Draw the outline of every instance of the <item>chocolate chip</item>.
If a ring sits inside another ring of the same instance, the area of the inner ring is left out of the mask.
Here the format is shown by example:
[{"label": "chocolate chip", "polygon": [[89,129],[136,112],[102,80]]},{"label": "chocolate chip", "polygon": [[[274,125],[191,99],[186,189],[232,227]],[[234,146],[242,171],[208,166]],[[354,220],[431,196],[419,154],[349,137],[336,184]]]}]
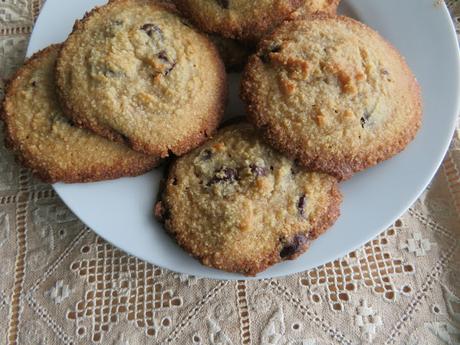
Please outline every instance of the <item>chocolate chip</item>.
[{"label": "chocolate chip", "polygon": [[158,58],[164,62],[169,66],[164,70],[163,74],[166,76],[173,70],[176,65],[176,61],[170,61],[170,60],[165,51],[160,51],[159,55],[158,53]]},{"label": "chocolate chip", "polygon": [[163,32],[157,25],[150,23],[145,23],[140,29],[144,31],[149,36],[152,38],[157,38],[155,39],[162,40],[163,38]]},{"label": "chocolate chip", "polygon": [[230,168],[226,168],[223,170],[225,175],[223,178],[224,181],[234,181],[238,179],[238,173],[236,169]]},{"label": "chocolate chip", "polygon": [[367,124],[371,115],[371,114],[366,111],[363,115],[360,120],[361,124],[361,126],[364,130],[366,124]]},{"label": "chocolate chip", "polygon": [[297,205],[297,207],[299,211],[300,216],[303,218],[305,218],[305,207],[307,202],[307,198],[305,194],[303,194],[299,199]]},{"label": "chocolate chip", "polygon": [[284,245],[280,252],[280,257],[284,259],[284,258],[288,258],[292,256],[302,249],[308,241],[308,237],[300,234],[295,236],[294,237],[290,243]]},{"label": "chocolate chip", "polygon": [[270,61],[270,54],[273,53],[277,53],[281,51],[281,45],[277,44],[272,44],[264,51],[259,55],[259,57],[262,61],[264,63],[269,63]]},{"label": "chocolate chip", "polygon": [[206,161],[211,159],[211,158],[213,154],[211,150],[207,149],[202,152],[202,159]]},{"label": "chocolate chip", "polygon": [[259,166],[255,164],[251,164],[250,167],[252,175],[253,173],[256,177],[263,176],[267,176],[268,172],[268,169],[264,167]]},{"label": "chocolate chip", "polygon": [[32,81],[31,84],[32,87],[36,87],[37,85],[36,81]]},{"label": "chocolate chip", "polygon": [[208,183],[207,185],[210,186],[217,183],[230,183],[235,182],[239,178],[237,170],[232,168],[219,168],[215,173],[213,177]]},{"label": "chocolate chip", "polygon": [[216,0],[216,1],[219,5],[220,6],[225,9],[228,9],[230,4],[230,0]]}]

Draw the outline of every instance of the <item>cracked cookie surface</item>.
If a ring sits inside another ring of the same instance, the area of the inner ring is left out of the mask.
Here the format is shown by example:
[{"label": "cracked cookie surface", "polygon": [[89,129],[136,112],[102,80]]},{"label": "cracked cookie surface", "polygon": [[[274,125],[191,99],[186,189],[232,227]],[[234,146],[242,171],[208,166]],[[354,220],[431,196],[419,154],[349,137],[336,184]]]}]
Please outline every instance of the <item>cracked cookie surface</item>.
[{"label": "cracked cookie surface", "polygon": [[98,136],[87,130],[74,127],[64,115],[58,103],[55,87],[54,76],[54,66],[61,46],[54,45],[36,54],[24,64],[10,82],[3,105],[3,119],[5,123],[6,144],[14,151],[20,161],[29,168],[39,177],[47,182],[85,182],[139,175],[149,170],[158,164],[159,159],[136,152],[121,144],[113,142]]},{"label": "cracked cookie surface", "polygon": [[296,10],[300,10],[295,16],[301,16],[314,13],[319,11],[329,13],[335,13],[339,0],[254,0],[250,1],[246,0],[176,0],[177,6],[201,28],[205,32],[220,34],[225,37],[251,42],[256,42],[268,32],[287,19]]},{"label": "cracked cookie surface", "polygon": [[404,149],[416,134],[421,124],[422,104],[418,83],[401,55],[377,33],[363,24],[347,17],[332,17],[318,15],[308,20],[286,22],[260,44],[258,52],[251,57],[245,71],[242,83],[242,97],[246,103],[250,120],[262,130],[264,137],[275,147],[295,159],[304,167],[333,174],[340,179],[348,178],[354,173],[391,157]]},{"label": "cracked cookie surface", "polygon": [[336,179],[326,174],[306,172],[265,144],[259,137],[253,126],[247,123],[241,123],[223,128],[207,143],[175,161],[170,168],[161,199],[156,205],[155,212],[168,231],[186,251],[198,259],[205,265],[227,271],[253,275],[280,261],[295,258],[306,250],[310,241],[316,238],[334,223],[338,216],[341,197]]},{"label": "cracked cookie surface", "polygon": [[199,145],[215,130],[222,116],[226,94],[226,76],[224,67],[216,49],[209,39],[185,24],[173,7],[160,1],[142,0],[112,0],[107,5],[96,8],[75,24],[73,32],[64,44],[56,68],[57,85],[61,101],[68,115],[80,126],[88,128],[112,140],[125,142],[137,151],[164,157],[172,153],[180,155]]}]

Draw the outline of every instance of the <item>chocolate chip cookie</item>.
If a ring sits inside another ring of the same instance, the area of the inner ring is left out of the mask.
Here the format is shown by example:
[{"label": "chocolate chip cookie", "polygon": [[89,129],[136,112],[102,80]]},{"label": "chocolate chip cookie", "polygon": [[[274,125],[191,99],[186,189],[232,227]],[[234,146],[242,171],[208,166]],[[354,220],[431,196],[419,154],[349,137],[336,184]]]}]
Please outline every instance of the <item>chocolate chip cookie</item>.
[{"label": "chocolate chip cookie", "polygon": [[204,31],[211,33],[216,33],[228,38],[237,39],[250,42],[256,42],[268,32],[287,19],[295,10],[300,9],[299,16],[308,13],[310,14],[319,11],[333,12],[337,8],[338,0],[254,0],[250,1],[246,0],[176,0],[176,5]]},{"label": "chocolate chip cookie", "polygon": [[6,92],[2,115],[5,124],[6,144],[14,151],[21,162],[28,167],[40,178],[48,182],[85,182],[116,178],[124,176],[133,176],[146,172],[158,164],[159,159],[153,156],[149,156],[136,152],[121,144],[113,142],[98,136],[87,130],[74,127],[64,115],[58,103],[55,91],[54,68],[60,46],[54,45],[36,54],[28,60],[12,79]]},{"label": "chocolate chip cookie", "polygon": [[286,22],[260,44],[258,52],[251,57],[246,67],[242,83],[242,97],[246,103],[250,119],[262,131],[265,138],[274,146],[307,168],[332,174],[341,179],[349,178],[353,173],[374,165],[393,156],[405,148],[416,134],[421,124],[422,104],[419,86],[408,65],[398,52],[377,33],[365,25],[347,17],[334,17],[319,15],[309,19]]},{"label": "chocolate chip cookie", "polygon": [[244,122],[221,129],[212,140],[175,161],[170,168],[161,199],[156,205],[155,212],[168,231],[186,251],[201,261],[204,265],[227,271],[254,275],[281,261],[295,258],[305,251],[310,243],[334,223],[338,216],[341,197],[336,179],[328,175],[304,171],[262,142],[253,126]]},{"label": "chocolate chip cookie", "polygon": [[215,130],[222,116],[226,94],[226,76],[224,67],[217,50],[208,38],[185,24],[172,7],[158,1],[144,0],[113,0],[106,5],[94,9],[76,24],[72,33],[64,44],[57,62],[56,75],[59,95],[66,112],[77,125],[88,128],[112,140],[124,142],[138,151],[163,157],[173,154],[180,155],[199,145]]}]

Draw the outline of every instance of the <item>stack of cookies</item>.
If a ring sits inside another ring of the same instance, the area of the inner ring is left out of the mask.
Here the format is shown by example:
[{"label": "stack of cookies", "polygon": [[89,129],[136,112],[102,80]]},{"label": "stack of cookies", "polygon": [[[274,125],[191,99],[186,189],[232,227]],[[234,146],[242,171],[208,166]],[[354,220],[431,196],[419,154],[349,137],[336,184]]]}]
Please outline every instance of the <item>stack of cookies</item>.
[{"label": "stack of cookies", "polygon": [[[170,164],[154,214],[181,246],[205,265],[232,272],[254,275],[283,260],[295,258],[305,251],[310,243],[333,224],[339,216],[341,199],[338,182],[393,156],[405,148],[420,128],[422,108],[419,87],[411,71],[396,49],[370,28],[352,19],[335,15],[339,0],[174,0],[175,4],[157,0],[112,0],[107,5],[95,9],[75,24],[73,32],[64,44],[52,46],[34,55],[19,71],[8,86],[3,108],[7,144],[17,155],[19,160],[45,181],[84,182],[138,175],[155,167],[165,158]],[[241,96],[247,107],[247,115],[216,130],[220,125],[225,106],[227,87],[224,63],[229,71],[244,65]]]},{"label": "stack of cookies", "polygon": [[164,158],[173,155],[181,155],[200,145],[215,131],[222,118],[226,96],[226,73],[217,50],[207,37],[185,24],[173,6],[150,0],[120,0],[110,2],[105,6],[96,8],[75,24],[73,31],[63,44],[52,46],[35,54],[13,77],[7,90],[3,108],[7,143],[18,155],[21,161],[45,181],[84,182],[138,175],[152,169]]}]

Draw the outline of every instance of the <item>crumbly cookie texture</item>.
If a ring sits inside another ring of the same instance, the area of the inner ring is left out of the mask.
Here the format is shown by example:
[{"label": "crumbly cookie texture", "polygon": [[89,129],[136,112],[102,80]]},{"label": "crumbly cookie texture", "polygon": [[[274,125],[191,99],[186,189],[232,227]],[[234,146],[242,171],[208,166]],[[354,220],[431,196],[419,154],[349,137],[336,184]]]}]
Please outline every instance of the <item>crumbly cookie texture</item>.
[{"label": "crumbly cookie texture", "polygon": [[138,153],[121,144],[112,142],[96,135],[87,130],[74,127],[64,115],[58,103],[55,91],[54,68],[60,46],[54,45],[36,54],[28,60],[12,79],[7,90],[3,106],[3,120],[5,124],[6,145],[14,151],[21,162],[28,167],[41,179],[48,182],[85,182],[116,178],[124,176],[133,176],[146,172],[158,164],[159,158]]},{"label": "crumbly cookie texture", "polygon": [[354,173],[391,157],[404,149],[416,134],[421,124],[422,104],[418,83],[402,56],[377,33],[363,24],[349,18],[319,15],[305,20],[286,22],[260,44],[258,52],[251,57],[246,67],[242,83],[242,97],[246,103],[250,120],[261,129],[265,138],[274,146],[307,168],[332,174],[341,179],[346,179]]},{"label": "crumbly cookie texture", "polygon": [[160,200],[155,206],[155,214],[164,223],[166,228],[182,247],[205,265],[227,271],[253,275],[280,261],[295,258],[306,250],[310,241],[316,238],[334,223],[338,216],[341,197],[336,179],[328,175],[303,171],[292,162],[265,144],[251,124],[241,123],[226,127],[218,132],[214,138],[201,147],[175,161],[172,165]]},{"label": "crumbly cookie texture", "polygon": [[107,5],[96,8],[75,24],[74,29],[62,48],[56,67],[57,83],[60,99],[67,113],[77,125],[88,128],[112,140],[125,142],[135,150],[163,157],[173,154],[180,155],[199,145],[216,129],[223,113],[226,95],[226,76],[224,67],[217,50],[208,38],[187,25],[177,14],[172,6],[152,0],[112,0]]},{"label": "crumbly cookie texture", "polygon": [[314,13],[318,11],[332,13],[337,7],[339,0],[254,0],[250,1],[246,0],[176,0],[177,6],[203,30],[210,33],[216,33],[228,38],[238,39],[249,42],[256,42],[291,15],[295,10],[299,9],[298,16]]}]

